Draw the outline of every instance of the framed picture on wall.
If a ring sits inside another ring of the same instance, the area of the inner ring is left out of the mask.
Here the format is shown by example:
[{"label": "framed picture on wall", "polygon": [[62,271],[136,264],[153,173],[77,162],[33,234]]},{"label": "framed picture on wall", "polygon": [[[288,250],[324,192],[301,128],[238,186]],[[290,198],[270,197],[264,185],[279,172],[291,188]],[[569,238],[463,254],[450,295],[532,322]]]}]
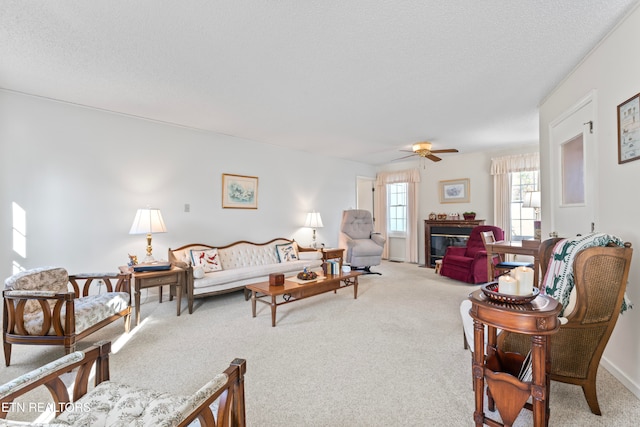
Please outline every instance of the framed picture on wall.
[{"label": "framed picture on wall", "polygon": [[439,181],[439,187],[440,203],[468,203],[470,200],[470,181],[467,177],[466,179],[460,179]]},{"label": "framed picture on wall", "polygon": [[258,177],[229,174],[222,174],[222,208],[247,209],[257,209],[258,191]]},{"label": "framed picture on wall", "polygon": [[640,159],[640,92],[617,106],[618,128],[618,163],[620,164]]}]

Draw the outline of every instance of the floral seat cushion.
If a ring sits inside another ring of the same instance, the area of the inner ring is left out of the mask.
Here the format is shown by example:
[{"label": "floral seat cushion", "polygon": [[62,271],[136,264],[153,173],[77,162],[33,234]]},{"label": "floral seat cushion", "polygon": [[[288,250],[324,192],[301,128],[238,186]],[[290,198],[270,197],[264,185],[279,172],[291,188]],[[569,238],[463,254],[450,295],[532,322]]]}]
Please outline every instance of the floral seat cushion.
[{"label": "floral seat cushion", "polygon": [[[224,385],[228,378],[226,374],[218,374],[216,377],[191,396],[179,396],[170,394],[107,381],[100,384],[76,402],[71,409],[62,413],[55,421],[60,424],[90,426],[137,426],[144,427],[149,426],[168,427],[177,425],[196,407],[205,399]],[[212,408],[215,416],[216,409]],[[82,410],[89,407],[91,410]]]}]

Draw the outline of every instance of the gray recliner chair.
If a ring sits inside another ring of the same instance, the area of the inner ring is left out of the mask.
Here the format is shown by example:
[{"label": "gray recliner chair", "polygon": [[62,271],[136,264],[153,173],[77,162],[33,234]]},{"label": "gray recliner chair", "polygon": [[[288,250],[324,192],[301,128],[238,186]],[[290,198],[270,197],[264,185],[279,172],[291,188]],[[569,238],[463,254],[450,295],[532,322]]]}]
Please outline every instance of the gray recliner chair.
[{"label": "gray recliner chair", "polygon": [[352,269],[363,270],[367,273],[374,274],[381,274],[370,270],[371,266],[380,265],[384,246],[386,241],[379,233],[375,233],[374,230],[372,215],[368,210],[344,210],[340,228],[339,241],[339,247],[345,250],[345,257],[344,261],[350,265]]}]

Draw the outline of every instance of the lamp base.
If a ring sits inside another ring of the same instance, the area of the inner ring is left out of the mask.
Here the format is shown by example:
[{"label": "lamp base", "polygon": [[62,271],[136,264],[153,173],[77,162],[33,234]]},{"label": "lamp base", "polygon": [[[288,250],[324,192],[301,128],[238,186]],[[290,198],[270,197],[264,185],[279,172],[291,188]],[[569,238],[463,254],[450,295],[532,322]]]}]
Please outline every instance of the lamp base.
[{"label": "lamp base", "polygon": [[156,261],[154,257],[152,255],[148,255],[144,258],[143,262],[146,263],[152,263]]},{"label": "lamp base", "polygon": [[541,240],[541,221],[537,220],[535,220],[534,223],[534,240]]}]

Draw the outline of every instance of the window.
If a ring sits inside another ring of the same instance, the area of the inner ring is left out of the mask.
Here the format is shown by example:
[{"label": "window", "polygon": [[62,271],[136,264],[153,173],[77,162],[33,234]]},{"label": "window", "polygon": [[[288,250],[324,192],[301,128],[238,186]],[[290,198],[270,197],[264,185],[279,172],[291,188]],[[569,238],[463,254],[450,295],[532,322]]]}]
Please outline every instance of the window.
[{"label": "window", "polygon": [[394,183],[392,184],[387,184],[387,198],[388,204],[387,225],[388,235],[404,236],[406,235],[407,225],[407,183]]},{"label": "window", "polygon": [[539,171],[528,171],[524,172],[517,172],[511,173],[511,225],[510,236],[504,236],[516,241],[534,238],[534,221],[536,218],[535,208],[531,207],[524,207],[525,194],[532,191],[538,191],[539,187],[538,183],[539,175]]}]

